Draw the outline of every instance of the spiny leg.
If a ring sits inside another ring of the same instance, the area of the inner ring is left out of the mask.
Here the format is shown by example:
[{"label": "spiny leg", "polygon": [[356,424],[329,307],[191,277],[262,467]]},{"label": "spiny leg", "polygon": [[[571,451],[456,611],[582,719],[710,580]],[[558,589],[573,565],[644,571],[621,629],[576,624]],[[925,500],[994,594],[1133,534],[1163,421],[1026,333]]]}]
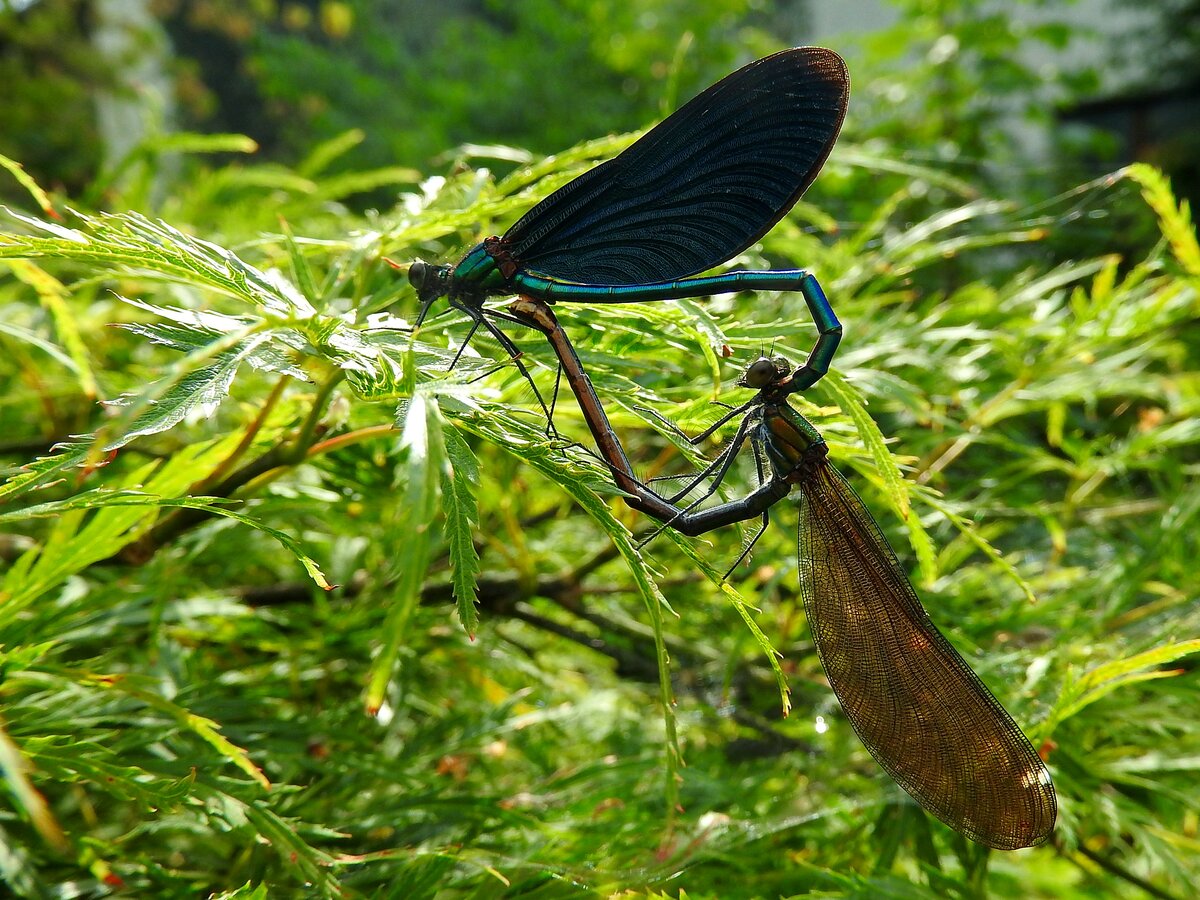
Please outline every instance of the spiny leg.
[{"label": "spiny leg", "polygon": [[468,315],[472,319],[472,323],[469,333],[461,343],[449,365],[447,371],[453,371],[460,360],[463,353],[469,344],[471,339],[479,328],[482,322],[482,317],[476,314],[469,308],[464,306],[456,305],[455,307]]},{"label": "spiny leg", "polygon": [[521,359],[523,353],[508,336],[490,321],[489,313],[503,319],[523,324],[518,320],[498,312],[485,310],[467,305],[455,300],[449,304],[474,320],[467,338],[462,344],[448,368],[452,370],[459,360],[471,338],[481,326],[491,334],[508,354],[521,375],[530,386],[547,419],[547,434],[555,434],[551,413],[532,378],[531,374]]},{"label": "spiny leg", "polygon": [[653,408],[641,405],[635,405],[634,408],[646,413],[657,420],[674,433],[692,445],[697,446],[707,439],[728,422],[738,415],[744,413],[759,402],[757,396],[737,407],[733,407],[723,404],[728,412],[702,432],[694,437],[689,436],[679,428],[669,419]]},{"label": "spiny leg", "polygon": [[561,362],[557,365],[553,392],[551,400],[549,420],[547,424],[547,435],[551,434],[553,430],[553,415],[557,405],[557,401],[559,397],[563,370]]},{"label": "spiny leg", "polygon": [[[506,368],[510,364],[507,362],[502,362],[467,380],[466,384],[473,384],[485,379],[494,374]],[[547,437],[557,437],[557,432],[553,430],[552,421],[548,420],[547,424],[546,433]],[[570,442],[564,446],[568,447],[573,445],[582,446],[577,444],[577,442]],[[553,411],[554,406],[552,401],[551,408],[551,416]],[[556,395],[557,393],[557,383],[556,385]]]},{"label": "spiny leg", "polygon": [[[559,394],[563,369],[560,360],[556,370],[555,383],[551,401],[548,408],[521,359],[523,352],[502,332],[490,322],[485,321],[485,326],[497,339],[506,350],[533,390],[546,416],[546,435],[554,438],[558,435],[553,423],[553,416]],[[526,328],[531,327],[529,322],[500,310],[488,310],[492,317],[519,325]]]},{"label": "spiny leg", "polygon": [[[769,524],[769,508],[762,511],[760,527],[753,537],[746,543],[741,553],[723,576],[723,580],[728,578],[733,572],[749,555],[766,530]],[[760,440],[752,439],[755,462],[760,485],[765,483],[767,467],[763,458],[763,451]]]},{"label": "spiny leg", "polygon": [[739,424],[737,431],[727,447],[703,470],[699,473],[681,490],[667,499],[669,503],[676,503],[693,491],[706,479],[713,478],[706,492],[694,500],[684,511],[690,511],[715,493],[728,475],[733,463],[745,441],[752,423],[752,416],[747,416]]},{"label": "spiny leg", "polygon": [[[701,482],[710,477],[714,478],[707,491],[688,507],[690,509],[716,492],[727,476],[733,461],[739,452],[751,427],[755,424],[755,417],[752,413],[742,419],[733,438],[722,452],[681,490],[667,499],[671,503],[676,503],[699,486]],[[719,428],[735,416],[743,413],[755,405],[756,399],[731,410],[716,423],[695,438],[689,439],[691,443],[695,444],[707,439]]]},{"label": "spiny leg", "polygon": [[[744,413],[758,402],[756,398],[735,408],[722,403],[729,411],[716,422],[696,437],[690,437],[669,419],[650,407],[638,405],[634,407],[656,419],[669,430],[687,442],[695,446],[712,436],[716,431],[737,415]],[[698,474],[694,476],[683,475],[661,476],[649,479],[649,483],[679,479],[685,477],[693,478],[685,488],[666,500],[670,503],[676,503],[688,494],[722,465],[738,439],[736,435],[734,440]],[[725,476],[723,472],[707,493],[699,499],[703,500],[714,493]],[[739,434],[744,429],[745,421],[739,425]]]},{"label": "spiny leg", "polygon": [[670,498],[666,498],[668,503],[673,504],[689,493],[705,479],[711,476],[713,480],[708,490],[669,520],[665,520],[661,526],[639,543],[639,547],[643,546],[665,529],[675,524],[679,519],[688,515],[717,491],[730,471],[733,463],[745,442],[751,424],[749,416],[740,423],[737,431],[728,448],[702,472],[682,491]]}]

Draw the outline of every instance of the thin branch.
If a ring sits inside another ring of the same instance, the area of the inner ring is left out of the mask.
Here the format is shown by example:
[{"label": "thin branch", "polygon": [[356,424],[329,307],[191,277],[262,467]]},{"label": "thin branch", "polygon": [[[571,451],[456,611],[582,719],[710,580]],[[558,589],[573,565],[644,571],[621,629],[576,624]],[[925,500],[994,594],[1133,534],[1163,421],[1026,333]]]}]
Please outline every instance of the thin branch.
[{"label": "thin branch", "polygon": [[255,418],[247,428],[238,444],[226,459],[204,480],[192,488],[191,493],[197,495],[207,494],[212,486],[218,484],[225,478],[226,474],[250,447],[271,413],[276,406],[292,377],[283,374],[276,382]]},{"label": "thin branch", "polygon": [[[648,630],[636,629],[590,610],[579,599],[590,591],[581,581],[618,554],[610,544],[572,569],[553,575],[541,576],[532,583],[516,575],[481,579],[476,586],[479,608],[495,618],[514,619],[588,649],[612,660],[618,677],[643,683],[654,683],[658,680],[653,639]],[[756,758],[774,756],[788,752],[817,752],[812,746],[779,731],[769,720],[735,703],[732,718],[740,725],[758,733],[758,739],[738,739],[728,744],[730,758]],[[714,656],[700,653],[694,644],[669,640],[677,691],[709,702],[705,678],[689,677],[689,672],[701,670],[715,661]],[[311,582],[293,582],[242,588],[235,593],[252,607],[275,606],[310,602],[315,589]],[[729,682],[736,696],[757,696],[774,688],[774,679],[760,674],[751,662],[739,663]],[[419,598],[422,605],[451,607],[454,597],[451,583],[426,585]],[[537,596],[591,627],[586,630],[541,614],[530,608],[527,602]],[[367,575],[360,573],[337,591],[346,600],[360,595],[368,585]]]},{"label": "thin branch", "polygon": [[[240,489],[274,471],[284,471],[300,464],[308,457],[311,449],[323,434],[322,418],[332,392],[343,376],[340,371],[320,387],[311,409],[295,439],[288,444],[275,446],[234,472],[211,488],[207,496],[231,497]],[[126,546],[103,563],[117,563],[131,565],[143,565],[160,549],[169,544],[180,535],[215,515],[208,510],[187,508],[179,510],[167,516],[136,541]]]},{"label": "thin branch", "polygon": [[1156,886],[1125,868],[1118,863],[1091,850],[1082,841],[1075,849],[1083,856],[1105,871],[1135,886],[1148,894],[1161,900],[1181,900],[1183,899]]}]

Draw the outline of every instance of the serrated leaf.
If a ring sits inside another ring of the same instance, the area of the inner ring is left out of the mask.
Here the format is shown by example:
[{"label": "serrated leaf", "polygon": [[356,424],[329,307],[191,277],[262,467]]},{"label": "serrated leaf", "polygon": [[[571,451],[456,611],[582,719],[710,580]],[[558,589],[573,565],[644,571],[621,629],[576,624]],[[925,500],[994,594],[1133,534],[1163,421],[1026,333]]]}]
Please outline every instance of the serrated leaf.
[{"label": "serrated leaf", "polygon": [[627,529],[614,516],[592,484],[610,486],[606,475],[591,469],[580,470],[564,465],[560,455],[549,448],[541,431],[510,420],[506,425],[519,430],[522,440],[511,434],[499,434],[494,430],[499,424],[494,418],[483,419],[485,426],[474,420],[459,420],[462,427],[495,443],[502,449],[540,471],[572,497],[585,512],[604,529],[626,563],[649,614],[654,635],[659,675],[659,688],[665,732],[666,754],[666,795],[668,814],[674,815],[678,800],[677,774],[682,764],[663,623],[662,610],[671,610]]},{"label": "serrated leaf", "polygon": [[[120,323],[121,328],[177,350],[202,356],[219,340],[229,342],[229,335],[250,335],[261,328],[261,323],[250,317],[225,315],[208,311],[157,306],[136,299],[121,297],[124,302],[177,324],[151,323]],[[277,328],[260,332],[269,335],[269,341],[261,342],[250,348],[244,359],[255,369],[283,374],[302,380],[306,379],[306,372],[292,361],[291,356],[305,352],[307,340],[298,332],[288,328]]]},{"label": "serrated leaf", "polygon": [[925,503],[943,515],[958,529],[965,539],[986,555],[988,559],[1010,577],[1023,594],[1028,602],[1036,603],[1037,599],[1032,586],[1020,573],[984,536],[976,525],[954,511],[937,496],[928,495],[923,498]]},{"label": "serrated leaf", "polygon": [[1121,687],[1142,682],[1181,675],[1183,671],[1145,670],[1153,666],[1161,666],[1200,652],[1200,639],[1166,644],[1140,653],[1098,665],[1068,686],[1064,691],[1050,719],[1050,728],[1067,719]]},{"label": "serrated leaf", "polygon": [[365,703],[369,714],[375,714],[381,707],[402,645],[407,636],[407,630],[432,553],[432,532],[439,508],[439,490],[447,464],[442,421],[436,398],[426,392],[417,392],[408,404],[400,445],[408,451],[405,468],[406,484],[400,521],[405,532],[396,542],[397,554],[394,564],[396,583],[393,599],[383,626],[382,645],[370,668]]},{"label": "serrated leaf", "polygon": [[156,520],[158,507],[194,507],[247,524],[273,537],[291,551],[315,582],[325,590],[331,587],[315,562],[303,553],[296,539],[238,512],[223,508],[221,499],[183,496],[190,487],[219,467],[241,440],[241,435],[236,433],[219,440],[183,448],[163,464],[151,463],[130,473],[124,483],[129,489],[90,491],[50,503],[4,513],[5,521],[44,515],[55,521],[42,545],[26,552],[5,573],[3,587],[7,600],[0,607],[0,622],[10,621],[26,605],[91,564],[110,557],[140,537]]},{"label": "serrated leaf", "polygon": [[[729,582],[722,572],[711,564],[699,550],[698,539],[689,538],[669,527],[664,527],[662,531],[692,562],[710,581],[717,585],[739,614],[770,666],[780,692],[781,709],[784,716],[788,715],[791,709],[790,692],[786,676],[780,665],[781,654],[776,650],[753,617],[755,610]],[[712,534],[724,534],[734,530],[732,526]],[[711,539],[707,535],[699,540],[707,544]]]},{"label": "serrated leaf", "polygon": [[[161,395],[153,399],[154,387],[147,394],[127,395],[111,403],[115,406],[125,406],[142,410],[127,427],[117,432],[118,436],[104,442],[106,452],[118,449],[138,437],[161,433],[177,425],[190,415],[209,416],[214,412],[227,395],[239,366],[261,346],[271,339],[269,332],[251,336],[234,348],[218,354],[214,362],[186,373],[182,378],[169,385]],[[170,383],[169,376],[160,383]]]},{"label": "serrated leaf", "polygon": [[45,192],[25,170],[21,164],[3,154],[0,154],[0,168],[7,170],[20,185],[25,189],[44,212],[53,216],[57,216],[49,197]]},{"label": "serrated leaf", "polygon": [[729,340],[720,324],[712,315],[705,306],[689,298],[675,301],[679,308],[687,313],[689,318],[688,325],[699,334],[703,335],[710,347],[715,351],[719,352],[728,344]]},{"label": "serrated leaf", "polygon": [[888,449],[883,434],[866,410],[862,395],[845,381],[843,377],[835,371],[829,371],[821,381],[837,401],[839,406],[854,424],[859,435],[872,458],[883,482],[887,500],[903,521],[908,522],[910,514],[910,504],[904,478],[893,456]]},{"label": "serrated leaf", "polygon": [[225,498],[197,496],[185,497],[166,497],[135,490],[112,490],[105,487],[77,494],[63,500],[44,503],[0,515],[0,521],[13,521],[41,517],[56,518],[67,512],[92,509],[140,507],[181,508],[198,509],[248,525],[272,537],[292,553],[317,585],[326,591],[334,587],[328,582],[316,562],[304,553],[298,541],[286,533],[265,524],[249,516],[227,508],[231,501]]},{"label": "serrated leaf", "polygon": [[711,579],[718,578],[721,590],[732,603],[769,664],[775,677],[780,694],[781,709],[783,716],[789,715],[791,707],[790,692],[786,677],[780,665],[781,654],[774,648],[769,639],[758,625],[753,616],[752,609],[739,592],[735,589],[713,569],[705,563],[701,563],[706,575]]},{"label": "serrated leaf", "polygon": [[99,463],[102,455],[91,440],[58,444],[53,455],[39,458],[22,466],[0,486],[0,500],[8,502],[31,490],[44,486],[64,476],[66,472],[84,465],[90,461]]},{"label": "serrated leaf", "polygon": [[69,851],[70,844],[42,795],[31,783],[28,776],[30,769],[25,756],[9,736],[2,720],[0,720],[0,769],[12,795],[43,839],[60,853]]},{"label": "serrated leaf", "polygon": [[118,295],[124,303],[196,332],[213,336],[224,335],[241,331],[253,326],[257,320],[247,316],[234,316],[207,310],[163,306],[154,304],[135,298],[130,298]]},{"label": "serrated leaf", "polygon": [[1135,163],[1124,170],[1142,189],[1143,197],[1158,216],[1161,230],[1171,246],[1173,254],[1182,267],[1191,275],[1200,277],[1200,247],[1187,200],[1177,201],[1172,191],[1169,180],[1155,167],[1142,163]]},{"label": "serrated leaf", "polygon": [[174,282],[203,287],[243,300],[267,313],[290,320],[310,317],[316,313],[299,292],[274,274],[263,272],[219,245],[189,236],[161,220],[152,220],[136,213],[88,215],[73,213],[82,227],[70,229],[4,208],[9,216],[50,237],[0,233],[0,257],[54,258],[75,260],[93,267],[119,273],[160,275]]},{"label": "serrated leaf", "polygon": [[[42,545],[25,553],[5,575],[4,588],[8,595],[7,603],[0,605],[0,621],[8,621],[26,605],[61,583],[64,579],[97,561],[111,556],[136,539],[153,524],[157,514],[153,506],[119,506],[99,509],[85,521],[86,508],[72,508],[61,511]],[[129,474],[128,484],[139,485],[144,481],[148,493],[174,495],[183,493],[196,477],[210,471],[236,443],[236,439],[227,439],[220,443],[185,448],[162,467],[153,462]],[[8,515],[20,516],[20,511]]]},{"label": "serrated leaf", "polygon": [[[246,805],[246,818],[258,833],[265,837],[279,857],[289,866],[298,868],[307,883],[324,892],[326,896],[336,896],[343,893],[331,871],[333,856],[310,844],[302,838],[295,827],[261,801],[255,800]],[[322,837],[340,837],[338,833],[322,828]]]},{"label": "serrated leaf", "polygon": [[248,882],[243,886],[231,891],[225,891],[211,896],[209,900],[270,900],[270,896],[266,885],[262,884],[255,885]]},{"label": "serrated leaf", "polygon": [[248,776],[265,790],[270,790],[271,784],[259,767],[251,760],[247,752],[234,744],[221,734],[221,727],[217,722],[193,712],[168,700],[156,693],[137,687],[130,679],[120,676],[94,675],[87,678],[88,682],[105,689],[123,694],[165,714],[186,730],[191,732],[214,749],[220,755]]},{"label": "serrated leaf", "polygon": [[[212,813],[221,817],[234,829],[241,831],[253,839],[264,841],[280,859],[285,871],[293,872],[307,883],[307,889],[321,896],[337,896],[342,892],[331,870],[333,856],[303,840],[293,824],[273,811],[258,798],[246,801],[203,782],[197,782],[192,791],[202,799]],[[336,833],[327,836],[321,828],[322,836],[335,837]]]},{"label": "serrated leaf", "polygon": [[939,571],[936,549],[919,516],[911,514],[906,523],[908,538],[917,560],[918,567],[923,583],[929,585],[938,577]]},{"label": "serrated leaf", "polygon": [[40,773],[64,782],[88,781],[106,794],[118,799],[135,802],[147,811],[186,799],[192,779],[155,777],[142,767],[123,765],[110,748],[92,741],[81,741],[71,735],[50,735],[31,738],[25,742],[26,751]]},{"label": "serrated leaf", "polygon": [[12,260],[9,265],[17,277],[34,288],[44,306],[50,311],[56,329],[70,360],[69,367],[78,375],[81,392],[88,398],[95,398],[98,393],[97,383],[91,368],[88,352],[73,311],[67,301],[68,291],[62,283],[39,267],[25,260]]},{"label": "serrated leaf", "polygon": [[477,580],[480,572],[479,559],[474,544],[474,530],[478,524],[478,511],[475,496],[479,478],[478,465],[470,448],[455,428],[448,423],[444,423],[443,436],[450,465],[448,471],[444,472],[441,487],[443,509],[446,517],[445,532],[452,571],[452,583],[460,620],[468,635],[473,637],[478,626],[477,597]]},{"label": "serrated leaf", "polygon": [[296,241],[291,229],[287,222],[282,222],[282,230],[294,278],[301,294],[310,300],[314,299],[319,295],[311,267]]}]

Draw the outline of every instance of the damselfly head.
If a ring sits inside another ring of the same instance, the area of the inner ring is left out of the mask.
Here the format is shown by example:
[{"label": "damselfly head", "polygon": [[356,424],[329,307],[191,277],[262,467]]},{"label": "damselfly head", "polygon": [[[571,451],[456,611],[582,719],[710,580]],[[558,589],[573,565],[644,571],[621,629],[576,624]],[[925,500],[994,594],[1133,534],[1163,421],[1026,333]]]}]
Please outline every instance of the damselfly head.
[{"label": "damselfly head", "polygon": [[788,377],[791,372],[791,363],[783,357],[772,357],[762,356],[750,363],[737,383],[742,386],[754,389],[762,389]]},{"label": "damselfly head", "polygon": [[418,326],[423,322],[433,302],[449,292],[449,283],[452,267],[447,265],[438,266],[428,264],[420,260],[415,260],[410,265],[408,272],[409,281],[416,291],[421,307],[417,322]]}]

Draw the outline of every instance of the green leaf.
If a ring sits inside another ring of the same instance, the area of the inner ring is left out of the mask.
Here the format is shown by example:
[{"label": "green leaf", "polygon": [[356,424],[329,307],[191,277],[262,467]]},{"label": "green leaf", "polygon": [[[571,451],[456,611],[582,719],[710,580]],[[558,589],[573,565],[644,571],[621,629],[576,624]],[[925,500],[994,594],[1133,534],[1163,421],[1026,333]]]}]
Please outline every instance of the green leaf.
[{"label": "green leaf", "polygon": [[30,195],[41,209],[48,214],[56,215],[49,197],[42,189],[33,178],[29,176],[20,163],[0,153],[0,167],[8,171],[13,177]]},{"label": "green leaf", "polygon": [[263,884],[253,885],[250,881],[245,885],[232,891],[227,891],[212,895],[210,900],[270,900],[270,895],[267,886]]},{"label": "green leaf", "polygon": [[902,520],[909,523],[910,509],[909,497],[904,478],[894,458],[887,448],[886,441],[878,426],[868,413],[862,395],[847,382],[835,371],[831,371],[822,378],[822,384],[833,396],[844,413],[852,420],[859,435],[875,463],[876,468],[883,482],[887,499]]},{"label": "green leaf", "polygon": [[1177,201],[1171,189],[1169,181],[1158,169],[1143,163],[1135,163],[1123,171],[1142,188],[1143,197],[1158,216],[1160,228],[1170,244],[1174,256],[1187,273],[1193,276],[1200,276],[1200,247],[1187,200]]},{"label": "green leaf", "polygon": [[[43,305],[50,311],[57,331],[68,354],[69,366],[78,376],[81,391],[85,397],[92,398],[97,397],[98,389],[86,346],[73,310],[68,302],[68,291],[58,280],[40,268],[24,260],[14,260],[8,263],[18,278],[35,288]],[[48,346],[42,346],[48,352],[52,352]]]},{"label": "green leaf", "polygon": [[54,501],[24,508],[18,511],[0,514],[0,521],[14,521],[22,519],[44,517],[56,518],[65,512],[77,510],[136,507],[181,508],[198,509],[245,524],[272,537],[292,553],[315,583],[324,590],[332,590],[333,586],[328,582],[316,562],[304,553],[298,541],[290,535],[242,513],[226,508],[225,504],[233,502],[225,498],[196,496],[186,497],[166,497],[134,490],[113,490],[99,488],[92,491],[81,493],[62,501]]},{"label": "green leaf", "polygon": [[291,265],[293,276],[301,294],[309,301],[315,300],[319,294],[315,278],[310,266],[294,236],[288,223],[282,222],[282,228],[286,246]]},{"label": "green leaf", "polygon": [[25,745],[37,771],[43,775],[63,782],[78,783],[83,782],[115,799],[134,802],[147,812],[185,802],[193,782],[193,777],[171,778],[155,774],[140,766],[127,765],[108,747],[93,741],[80,741],[71,735],[43,735],[26,740]]},{"label": "green leaf", "polygon": [[403,184],[413,184],[421,181],[422,175],[419,171],[408,167],[390,166],[372,170],[324,177],[313,195],[314,199],[333,201],[358,194],[370,192]]},{"label": "green leaf", "polygon": [[1184,670],[1167,671],[1156,669],[1146,671],[1152,667],[1161,666],[1200,652],[1200,639],[1164,644],[1149,650],[1099,665],[1069,684],[1060,696],[1050,717],[1047,728],[1051,730],[1060,723],[1080,713],[1083,709],[1122,687],[1156,679],[1177,677],[1186,674]]},{"label": "green leaf", "polygon": [[683,764],[679,743],[673,690],[670,679],[669,655],[666,646],[662,612],[670,607],[627,529],[613,515],[607,505],[596,492],[595,484],[609,485],[607,472],[592,468],[581,470],[564,465],[558,455],[548,447],[541,432],[516,422],[507,423],[525,440],[514,440],[513,436],[496,432],[496,421],[484,418],[481,422],[465,419],[459,421],[463,427],[492,441],[502,449],[539,470],[566,492],[606,533],[624,560],[649,615],[654,636],[659,676],[659,693],[665,729],[666,769],[666,805],[669,817],[673,817],[679,801],[678,774]]},{"label": "green leaf", "polygon": [[8,786],[18,805],[28,817],[41,837],[57,851],[61,853],[68,851],[70,844],[42,795],[34,787],[28,777],[31,768],[19,747],[14,743],[5,729],[3,720],[0,720],[0,769]]},{"label": "green leaf", "polygon": [[262,771],[251,759],[245,750],[235,745],[220,733],[221,727],[217,722],[188,710],[164,698],[152,691],[140,688],[130,679],[121,676],[95,675],[88,679],[96,686],[125,695],[165,714],[186,730],[191,732],[214,749],[217,753],[249,777],[264,790],[269,790],[272,786]]},{"label": "green leaf", "polygon": [[331,163],[345,155],[363,142],[367,135],[362,129],[355,128],[348,130],[314,146],[296,168],[298,173],[307,178],[315,178],[327,169]]},{"label": "green leaf", "polygon": [[895,154],[873,153],[861,146],[838,144],[836,160],[839,165],[857,166],[870,171],[901,175],[907,178],[932,184],[964,197],[974,197],[978,192],[977,188],[971,183],[946,173],[945,167],[927,166],[917,164],[898,158]]},{"label": "green leaf", "polygon": [[233,133],[213,133],[174,132],[154,135],[146,140],[142,147],[148,150],[159,153],[193,153],[198,154],[221,153],[234,153],[249,154],[258,151],[258,144],[251,138],[245,135]]},{"label": "green leaf", "polygon": [[[98,561],[110,557],[144,533],[157,519],[155,504],[118,505],[99,509],[88,519],[89,502],[98,502],[100,497],[94,498],[59,514],[43,545],[26,552],[6,574],[4,584],[9,599],[0,608],[0,623],[7,621],[25,606],[55,587],[68,577]],[[235,436],[224,440],[185,448],[164,465],[150,463],[130,473],[126,483],[143,487],[147,495],[182,495],[197,477],[217,466],[238,441]],[[21,516],[19,512],[7,515]]]},{"label": "green leaf", "polygon": [[[0,320],[0,332],[41,350],[68,369],[78,373],[79,369],[76,361],[60,347],[36,333],[22,326]],[[94,391],[94,381],[91,386]]]},{"label": "green leaf", "polygon": [[369,714],[375,715],[381,707],[401,648],[407,637],[407,630],[432,553],[432,533],[439,509],[440,488],[448,466],[443,434],[444,428],[436,398],[428,392],[418,391],[408,405],[403,421],[400,445],[408,454],[405,468],[406,482],[400,521],[405,532],[397,542],[398,554],[394,564],[396,587],[383,629],[381,649],[373,661],[369,674],[365,703]]},{"label": "green leaf", "polygon": [[285,871],[294,872],[315,891],[325,896],[335,896],[341,893],[330,868],[334,860],[330,854],[313,846],[298,833],[297,825],[274,812],[264,803],[258,799],[246,801],[203,783],[196,783],[195,793],[204,799],[211,812],[225,820],[229,827],[250,839],[264,841],[278,857]]},{"label": "green leaf", "polygon": [[50,456],[38,458],[22,467],[0,486],[0,500],[11,501],[30,491],[46,485],[64,476],[68,471],[89,463],[100,464],[104,455],[91,440],[59,444],[56,448],[57,452]]},{"label": "green leaf", "polygon": [[960,532],[964,538],[982,552],[990,561],[1007,575],[1021,591],[1028,603],[1037,603],[1037,598],[1033,588],[1012,563],[1007,560],[986,538],[975,524],[959,514],[937,496],[928,493],[923,499],[926,504],[946,517]]},{"label": "green leaf", "polygon": [[473,637],[478,625],[478,615],[476,607],[477,579],[480,571],[478,555],[474,545],[474,531],[478,524],[478,511],[475,496],[479,479],[478,464],[470,448],[455,428],[447,422],[443,422],[443,437],[449,464],[442,477],[441,494],[446,521],[444,531],[449,553],[453,576],[453,589],[457,604],[460,621],[467,633]]},{"label": "green leaf", "polygon": [[[212,415],[227,395],[234,378],[242,363],[271,338],[269,332],[253,336],[235,348],[218,354],[214,363],[186,372],[178,381],[169,376],[150,388],[147,394],[128,394],[109,403],[115,407],[126,407],[132,411],[143,410],[126,425],[105,430],[118,430],[117,436],[107,439],[104,444],[105,451],[116,450],[138,437],[156,434],[169,430],[189,416],[206,417]],[[150,398],[161,390],[159,396]]]},{"label": "green leaf", "polygon": [[292,286],[251,266],[225,248],[187,235],[169,224],[133,213],[90,216],[75,213],[81,227],[73,230],[32,217],[25,216],[6,208],[7,215],[35,230],[49,234],[50,238],[0,233],[0,258],[18,257],[72,259],[98,269],[118,273],[158,275],[177,283],[206,288],[248,302],[267,314],[288,320],[308,318],[316,312]]}]

